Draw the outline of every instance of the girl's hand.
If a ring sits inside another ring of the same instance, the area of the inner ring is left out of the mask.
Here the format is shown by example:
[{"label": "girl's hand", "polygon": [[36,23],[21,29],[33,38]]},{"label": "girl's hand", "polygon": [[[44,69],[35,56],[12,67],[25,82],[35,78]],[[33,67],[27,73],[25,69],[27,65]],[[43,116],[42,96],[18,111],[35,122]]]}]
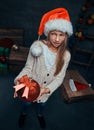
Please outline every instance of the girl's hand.
[{"label": "girl's hand", "polygon": [[48,88],[41,86],[40,87],[40,93],[37,99],[38,100],[42,95],[50,93],[50,92],[49,88]]},{"label": "girl's hand", "polygon": [[43,96],[41,95],[46,94],[50,93],[50,92],[49,88],[48,88],[41,86],[40,87],[40,95],[38,96]]},{"label": "girl's hand", "polygon": [[[14,91],[14,96],[12,97],[16,98],[18,96],[16,91]],[[19,85],[19,82],[17,78],[16,85]]]},{"label": "girl's hand", "polygon": [[15,85],[19,85],[20,84],[19,81],[19,77],[17,80],[16,78]]}]

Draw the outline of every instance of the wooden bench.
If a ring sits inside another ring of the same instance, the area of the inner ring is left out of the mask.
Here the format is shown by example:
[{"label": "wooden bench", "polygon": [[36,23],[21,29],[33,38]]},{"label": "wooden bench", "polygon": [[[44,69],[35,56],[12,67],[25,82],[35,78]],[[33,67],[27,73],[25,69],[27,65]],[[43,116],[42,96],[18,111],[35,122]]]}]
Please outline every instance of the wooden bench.
[{"label": "wooden bench", "polygon": [[[9,53],[11,48],[14,44],[23,46],[23,41],[24,29],[20,28],[0,28],[0,43],[1,51],[0,49],[1,54],[0,52],[1,56],[0,54],[1,58],[3,56],[6,60],[7,58],[8,60]],[[8,67],[7,68],[7,63],[5,59],[5,63],[3,64],[0,60],[0,72],[2,72],[6,71]],[[9,50],[7,54],[6,56],[5,54],[5,50],[4,48],[4,52],[2,52],[2,47],[5,48],[7,48],[7,50]],[[15,53],[14,56],[15,58]]]},{"label": "wooden bench", "polygon": [[84,84],[88,84],[86,80],[81,75],[77,70],[68,70],[66,73],[66,75],[63,82],[63,86],[61,87],[62,91],[62,94],[65,102],[70,103],[77,101],[86,100],[94,100],[94,89],[93,91],[92,87],[89,87],[85,89],[78,91],[72,91],[69,85],[69,79],[74,79],[72,80],[77,81]]},{"label": "wooden bench", "polygon": [[25,64],[28,54],[29,50],[29,48],[21,46],[19,46],[19,49],[15,51],[12,47],[11,49],[8,60],[9,69],[14,70],[18,70],[22,69],[22,68]]},{"label": "wooden bench", "polygon": [[0,31],[0,39],[6,38],[11,39],[14,43],[19,45],[23,45],[23,41],[24,29],[20,28],[1,28]]}]

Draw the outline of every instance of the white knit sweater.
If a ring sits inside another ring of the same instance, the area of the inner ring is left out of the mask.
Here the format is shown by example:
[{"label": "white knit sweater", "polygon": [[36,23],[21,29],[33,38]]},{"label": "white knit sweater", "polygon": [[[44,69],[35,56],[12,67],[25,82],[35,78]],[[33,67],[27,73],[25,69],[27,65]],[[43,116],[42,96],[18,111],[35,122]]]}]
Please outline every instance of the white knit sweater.
[{"label": "white knit sweater", "polygon": [[51,70],[48,70],[46,64],[45,66],[45,62],[43,50],[43,46],[41,41],[35,41],[31,46],[29,52],[26,63],[24,67],[17,77],[16,77],[14,81],[16,85],[17,78],[21,78],[22,76],[27,74],[30,77],[38,82],[39,84],[49,88],[50,90],[50,94],[45,94],[42,96],[40,98],[37,102],[46,102],[48,99],[52,94],[62,83],[66,73],[66,70],[68,66],[71,56],[69,52],[67,50],[64,56],[64,61],[65,59],[64,66],[62,68],[61,72],[56,76],[54,76],[54,74],[56,67],[55,69],[55,64],[53,64],[51,68],[49,69]]}]

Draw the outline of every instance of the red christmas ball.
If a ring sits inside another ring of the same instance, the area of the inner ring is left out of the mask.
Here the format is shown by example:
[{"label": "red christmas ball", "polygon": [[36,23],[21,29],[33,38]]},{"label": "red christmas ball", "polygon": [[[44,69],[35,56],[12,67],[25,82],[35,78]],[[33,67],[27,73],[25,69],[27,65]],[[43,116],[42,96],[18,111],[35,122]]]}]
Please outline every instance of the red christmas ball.
[{"label": "red christmas ball", "polygon": [[92,19],[88,19],[87,23],[88,21],[88,24],[92,25],[90,24],[93,24],[93,20]]},{"label": "red christmas ball", "polygon": [[36,100],[39,95],[40,91],[40,87],[38,83],[34,80],[32,79],[30,82],[30,86],[29,84],[30,88],[29,86],[28,98],[22,96],[26,86],[19,90],[17,92],[18,97],[23,100],[26,101],[32,102],[32,101]]}]

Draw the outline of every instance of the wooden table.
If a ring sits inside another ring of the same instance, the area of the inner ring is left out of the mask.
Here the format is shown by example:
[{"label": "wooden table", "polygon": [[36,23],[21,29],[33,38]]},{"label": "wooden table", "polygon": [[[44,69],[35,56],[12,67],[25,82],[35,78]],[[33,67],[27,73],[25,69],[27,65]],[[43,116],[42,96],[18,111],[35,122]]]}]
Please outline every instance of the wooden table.
[{"label": "wooden table", "polygon": [[29,49],[29,48],[21,46],[19,46],[19,50],[17,50],[15,51],[12,47],[9,55],[8,62],[9,68],[16,68],[17,69],[18,68],[22,68],[24,65],[26,61],[28,55]]},{"label": "wooden table", "polygon": [[70,103],[81,100],[94,100],[94,89],[93,91],[92,87],[87,88],[79,91],[72,91],[69,85],[69,79],[74,79],[72,80],[77,81],[81,83],[88,84],[86,80],[81,75],[77,70],[68,70],[65,77],[63,82],[63,86],[61,87],[62,91],[62,93],[64,100],[65,101],[69,103]]}]

